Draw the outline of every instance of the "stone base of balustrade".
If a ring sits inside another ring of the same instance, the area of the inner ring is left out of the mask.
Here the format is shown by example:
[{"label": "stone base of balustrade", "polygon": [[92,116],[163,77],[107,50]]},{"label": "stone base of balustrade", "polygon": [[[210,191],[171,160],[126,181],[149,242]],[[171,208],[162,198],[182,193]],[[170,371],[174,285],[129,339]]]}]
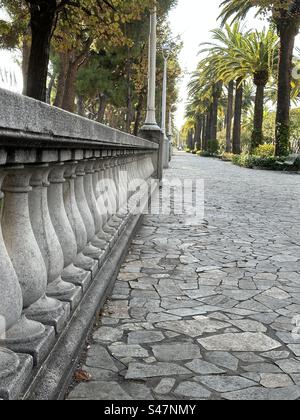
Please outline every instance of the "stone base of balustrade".
[{"label": "stone base of balustrade", "polygon": [[73,301],[71,304],[72,310],[76,308],[78,305],[82,297],[82,294],[86,292],[86,291],[90,285],[94,277],[98,270],[98,265],[96,261],[91,268],[90,271],[86,271],[85,275],[81,277],[76,277],[73,279],[64,278],[64,281],[71,283],[77,286],[73,295]]},{"label": "stone base of balustrade", "polygon": [[[76,286],[73,292],[67,295],[60,298],[58,299],[61,300],[62,302],[66,302],[69,303],[71,308],[71,312],[74,311],[79,304],[82,298],[83,293],[81,285],[77,287]],[[87,273],[87,277],[89,277],[89,273]],[[66,280],[65,280],[66,282],[68,281]]]},{"label": "stone base of balustrade", "polygon": [[71,308],[70,307],[70,303],[66,302],[62,302],[62,308],[59,309],[53,313],[49,314],[46,314],[35,316],[25,312],[25,314],[27,318],[32,320],[37,321],[45,325],[54,327],[56,334],[59,334],[63,330],[67,323],[70,317]]},{"label": "stone base of balustrade", "polygon": [[49,354],[55,343],[55,331],[53,327],[46,326],[45,331],[41,338],[31,341],[26,342],[6,343],[6,347],[16,353],[26,354],[32,356],[33,360],[34,367],[41,365]]},{"label": "stone base of balustrade", "polygon": [[20,363],[16,371],[12,374],[4,378],[0,379],[0,400],[14,400],[19,399],[28,386],[30,382],[31,378],[31,374],[33,367],[33,358],[29,355],[21,354],[16,355],[19,357]]}]

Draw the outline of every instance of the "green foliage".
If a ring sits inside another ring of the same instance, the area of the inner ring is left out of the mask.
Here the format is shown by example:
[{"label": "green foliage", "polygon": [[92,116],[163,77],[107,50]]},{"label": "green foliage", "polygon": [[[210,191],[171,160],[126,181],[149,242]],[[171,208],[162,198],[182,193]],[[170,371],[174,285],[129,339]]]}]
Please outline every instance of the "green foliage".
[{"label": "green foliage", "polygon": [[222,160],[227,161],[232,161],[236,155],[235,155],[231,153],[226,153],[226,152],[221,155]]},{"label": "green foliage", "polygon": [[250,155],[245,153],[244,153],[240,155],[234,155],[232,159],[232,163],[238,166],[249,168],[252,168],[252,159]]},{"label": "green foliage", "polygon": [[210,155],[217,155],[219,152],[219,144],[217,140],[216,141],[210,140],[208,142],[208,148],[207,152],[208,151]]},{"label": "green foliage", "polygon": [[235,155],[232,159],[232,163],[238,166],[247,168],[252,169],[275,170],[279,171],[286,170],[290,170],[291,168],[284,165],[277,164],[279,160],[284,161],[284,158],[279,159],[273,156],[268,157],[264,157],[256,156],[248,154],[242,154],[240,155]]},{"label": "green foliage", "polygon": [[197,152],[197,155],[201,157],[212,157],[211,153],[207,151],[203,150],[201,150]]},{"label": "green foliage", "polygon": [[264,144],[259,146],[253,151],[253,155],[261,158],[265,158],[274,157],[275,153],[275,146],[271,144]]}]

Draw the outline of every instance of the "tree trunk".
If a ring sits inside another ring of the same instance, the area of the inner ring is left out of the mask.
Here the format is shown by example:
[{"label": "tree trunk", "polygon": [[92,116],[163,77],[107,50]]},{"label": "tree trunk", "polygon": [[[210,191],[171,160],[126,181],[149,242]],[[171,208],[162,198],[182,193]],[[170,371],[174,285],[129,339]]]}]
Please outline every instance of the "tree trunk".
[{"label": "tree trunk", "polygon": [[31,27],[32,39],[28,68],[28,74],[26,90],[26,95],[35,99],[46,102],[46,90],[50,49],[50,44],[57,11],[57,7],[56,0],[48,0],[50,1],[37,3],[30,2],[30,9],[31,19],[30,23]]},{"label": "tree trunk", "polygon": [[[133,116],[132,94],[132,88],[131,84],[132,74],[132,59],[128,57],[126,65],[127,69],[127,102],[126,123],[126,132],[130,133],[131,131],[131,127]],[[127,50],[128,56],[130,55],[129,50],[128,48]]]},{"label": "tree trunk", "polygon": [[134,128],[134,135],[137,136],[138,136],[140,125],[142,114],[143,109],[144,99],[145,92],[142,92],[139,96],[138,105],[137,103],[136,112]]},{"label": "tree trunk", "polygon": [[61,108],[62,106],[65,88],[65,85],[67,77],[68,69],[69,57],[67,53],[63,53],[61,54],[60,55],[60,67],[58,79],[56,97],[54,102],[54,106]]},{"label": "tree trunk", "polygon": [[24,37],[22,49],[22,65],[23,85],[23,94],[26,95],[27,91],[28,72],[30,55],[31,47],[30,42],[27,38],[31,33],[30,29],[29,28]]},{"label": "tree trunk", "polygon": [[99,94],[99,106],[97,116],[97,122],[102,123],[104,122],[104,118],[107,104],[107,99],[105,94]]},{"label": "tree trunk", "polygon": [[239,79],[236,82],[236,89],[235,106],[234,117],[233,138],[233,153],[236,154],[240,154],[241,152],[241,122],[242,116],[243,94],[243,86],[242,81],[243,80]]},{"label": "tree trunk", "polygon": [[210,105],[209,110],[207,114],[206,123],[206,124],[205,142],[204,143],[204,151],[208,151],[209,142],[210,142],[211,131],[212,113],[212,108]]},{"label": "tree trunk", "polygon": [[74,54],[71,54],[69,62],[67,75],[66,79],[65,84],[64,94],[62,102],[62,109],[70,112],[74,112],[75,105],[76,89],[76,84],[77,76],[79,68],[83,65],[86,59],[86,53],[82,53],[79,57],[74,58]]},{"label": "tree trunk", "polygon": [[201,150],[205,150],[205,143],[206,131],[207,119],[207,115],[204,115],[203,118],[203,125],[201,139]]},{"label": "tree trunk", "polygon": [[55,81],[55,74],[53,73],[50,78],[48,88],[47,87],[46,102],[49,104],[51,104],[51,96]]},{"label": "tree trunk", "polygon": [[85,115],[84,108],[84,97],[82,95],[78,95],[77,98],[77,112],[79,116],[83,116]]},{"label": "tree trunk", "polygon": [[255,101],[254,114],[254,124],[251,141],[251,153],[257,147],[263,143],[263,127],[264,105],[264,96],[266,83],[268,82],[268,73],[266,76],[266,80],[262,80],[259,76],[255,78],[254,82],[257,86],[256,91]]},{"label": "tree trunk", "polygon": [[213,101],[212,105],[211,126],[210,145],[211,152],[214,152],[217,146],[216,145],[217,140],[218,124],[218,111],[219,101],[222,90],[222,82],[217,82],[213,87]]},{"label": "tree trunk", "polygon": [[202,116],[198,115],[196,118],[195,131],[195,143],[197,151],[201,150],[201,143],[202,125]]},{"label": "tree trunk", "polygon": [[226,151],[227,153],[231,153],[232,149],[232,124],[233,114],[234,94],[234,81],[230,81],[228,85],[228,104],[227,108],[226,125]]},{"label": "tree trunk", "polygon": [[280,52],[278,76],[278,93],[277,104],[276,127],[276,147],[275,152],[277,156],[283,156],[289,154],[289,141],[290,119],[291,86],[292,70],[292,59],[295,42],[295,38],[298,33],[299,25],[295,22],[289,24],[287,20],[286,21],[282,20],[279,24],[280,44]]}]

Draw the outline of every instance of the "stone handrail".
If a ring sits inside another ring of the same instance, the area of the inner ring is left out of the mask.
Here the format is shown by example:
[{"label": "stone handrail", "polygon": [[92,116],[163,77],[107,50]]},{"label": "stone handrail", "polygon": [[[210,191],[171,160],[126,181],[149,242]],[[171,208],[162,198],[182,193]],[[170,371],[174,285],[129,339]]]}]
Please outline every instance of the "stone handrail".
[{"label": "stone handrail", "polygon": [[0,191],[1,212],[0,239],[0,399],[14,399],[20,397],[33,374],[49,354],[91,285],[127,227],[137,203],[147,202],[151,189],[147,188],[154,173],[158,150],[158,144],[132,136],[22,96],[0,90]]}]

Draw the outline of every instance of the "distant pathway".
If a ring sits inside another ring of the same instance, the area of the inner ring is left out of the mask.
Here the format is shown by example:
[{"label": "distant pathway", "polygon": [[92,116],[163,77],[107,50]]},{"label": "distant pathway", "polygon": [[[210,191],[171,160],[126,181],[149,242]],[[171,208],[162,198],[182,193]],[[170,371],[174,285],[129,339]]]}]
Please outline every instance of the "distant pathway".
[{"label": "distant pathway", "polygon": [[300,175],[242,169],[217,160],[201,158],[181,153],[174,158],[167,176],[194,177],[205,179],[206,219],[208,223],[190,227],[186,216],[146,216],[119,275],[112,297],[108,302],[87,354],[83,369],[91,373],[92,381],[78,384],[69,395],[68,399],[198,399],[300,399],[300,337],[293,339],[293,319],[300,314]]}]

